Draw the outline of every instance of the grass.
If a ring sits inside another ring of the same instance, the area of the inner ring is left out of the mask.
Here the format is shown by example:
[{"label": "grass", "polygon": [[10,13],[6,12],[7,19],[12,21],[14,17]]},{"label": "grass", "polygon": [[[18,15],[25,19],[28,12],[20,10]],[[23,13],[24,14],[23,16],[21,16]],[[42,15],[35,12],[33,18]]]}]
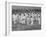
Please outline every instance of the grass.
[{"label": "grass", "polygon": [[16,31],[20,30],[18,31],[25,30],[40,30],[41,29],[41,25],[39,25],[36,21],[36,23],[31,26],[32,25],[23,24],[19,24],[19,23],[13,25],[15,26],[12,26],[12,31]]}]

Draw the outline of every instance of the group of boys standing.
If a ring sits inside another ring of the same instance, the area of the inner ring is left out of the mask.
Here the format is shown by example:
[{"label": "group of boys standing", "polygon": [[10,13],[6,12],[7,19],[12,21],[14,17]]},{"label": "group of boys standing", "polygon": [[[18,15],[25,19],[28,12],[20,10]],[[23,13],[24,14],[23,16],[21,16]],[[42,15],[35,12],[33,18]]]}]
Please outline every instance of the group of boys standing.
[{"label": "group of boys standing", "polygon": [[16,22],[20,23],[30,25],[34,25],[34,21],[37,22],[38,21],[39,26],[40,24],[41,19],[40,16],[41,16],[40,13],[36,13],[32,12],[33,13],[23,13],[13,14],[12,16],[14,24],[18,23]]}]

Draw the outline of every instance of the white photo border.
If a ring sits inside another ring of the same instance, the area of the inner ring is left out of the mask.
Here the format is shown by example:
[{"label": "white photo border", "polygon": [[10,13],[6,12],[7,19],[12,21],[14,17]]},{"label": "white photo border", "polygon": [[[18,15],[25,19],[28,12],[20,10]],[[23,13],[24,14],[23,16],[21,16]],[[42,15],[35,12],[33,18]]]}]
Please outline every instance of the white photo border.
[{"label": "white photo border", "polygon": [[[12,19],[11,20],[12,16],[12,5],[19,6],[30,6],[41,7],[41,18],[42,18],[42,14],[43,4],[39,4],[31,3],[25,3],[13,2],[7,2],[7,4],[6,13],[7,11],[6,15],[7,13],[6,20],[7,24],[6,22],[7,25],[5,25],[5,33],[6,35],[10,33],[16,33],[14,32],[16,31],[13,32],[12,29],[12,21],[11,23]],[[41,20],[41,28],[42,28],[42,19]],[[36,31],[36,30],[35,29],[35,31]],[[42,29],[41,29],[41,30],[42,30]]]}]

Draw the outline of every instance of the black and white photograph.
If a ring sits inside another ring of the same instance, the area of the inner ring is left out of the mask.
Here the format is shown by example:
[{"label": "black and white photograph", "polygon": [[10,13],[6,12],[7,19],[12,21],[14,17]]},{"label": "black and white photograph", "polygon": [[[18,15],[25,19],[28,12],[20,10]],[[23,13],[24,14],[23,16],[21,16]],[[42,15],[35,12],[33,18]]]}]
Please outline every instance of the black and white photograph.
[{"label": "black and white photograph", "polygon": [[0,3],[0,22],[1,20],[0,25],[0,37],[46,37],[46,1],[44,0],[1,0]]},{"label": "black and white photograph", "polygon": [[12,31],[19,31],[32,30],[41,30],[41,7],[29,6],[16,6],[12,5]]}]

